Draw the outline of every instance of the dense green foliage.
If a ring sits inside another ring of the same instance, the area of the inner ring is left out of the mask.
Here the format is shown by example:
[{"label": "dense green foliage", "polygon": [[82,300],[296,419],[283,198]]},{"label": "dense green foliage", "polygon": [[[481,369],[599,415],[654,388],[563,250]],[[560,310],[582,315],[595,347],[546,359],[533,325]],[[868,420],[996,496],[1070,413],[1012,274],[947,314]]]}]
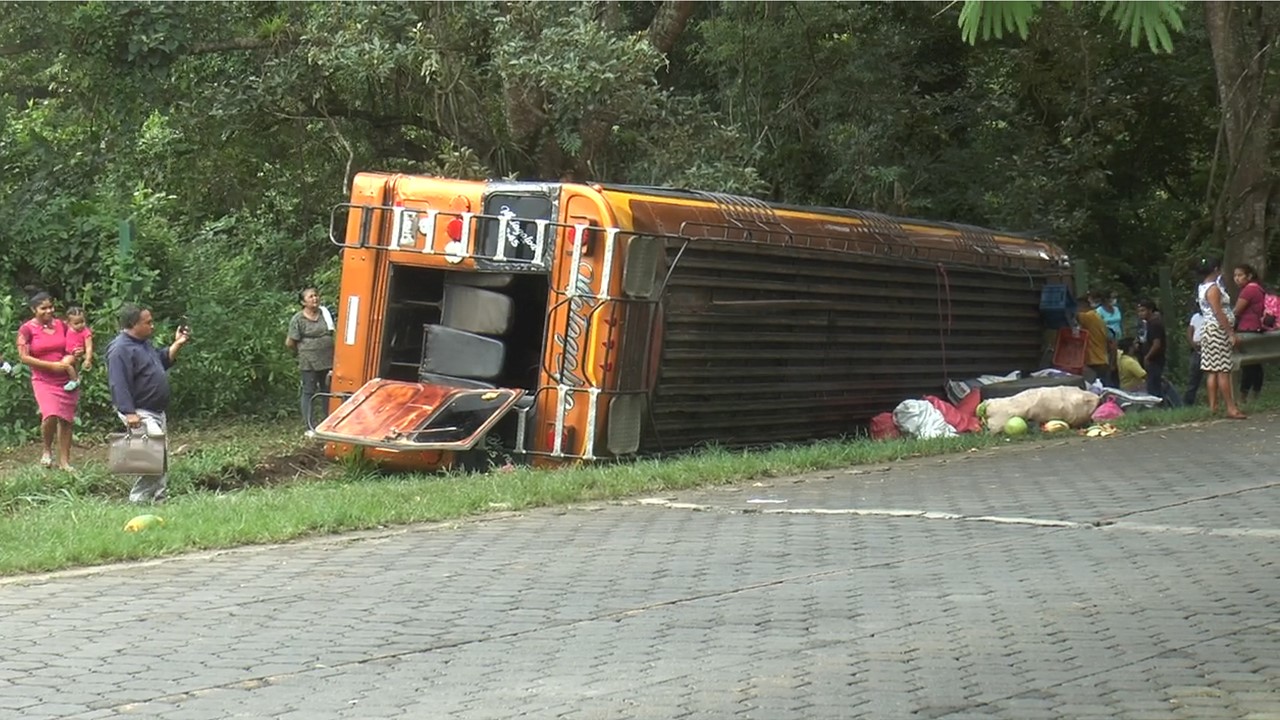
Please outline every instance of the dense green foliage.
[{"label": "dense green foliage", "polygon": [[[152,303],[166,337],[180,316],[189,316],[197,337],[174,378],[179,416],[290,412],[297,379],[281,340],[298,288],[315,283],[332,299],[337,277],[336,252],[327,239],[329,212],[354,172],[367,169],[478,177],[561,178],[669,184],[736,192],[791,202],[854,207],[1044,233],[1090,261],[1099,279],[1137,293],[1154,285],[1157,264],[1181,264],[1221,237],[1212,216],[1223,180],[1217,79],[1204,18],[1187,12],[1173,52],[1158,54],[1117,41],[1115,23],[1098,13],[1051,5],[1019,21],[1036,25],[1027,38],[967,45],[956,28],[960,8],[941,3],[388,3],[2,3],[0,19],[0,275],[6,285],[0,325],[11,333],[25,313],[20,289],[35,284],[89,308],[101,347],[113,331],[113,310],[128,297]],[[0,443],[31,436],[35,408],[24,382],[0,377]],[[91,425],[111,422],[102,375],[88,381],[84,417]],[[138,232],[129,254],[118,250],[119,225],[130,218]]]}]

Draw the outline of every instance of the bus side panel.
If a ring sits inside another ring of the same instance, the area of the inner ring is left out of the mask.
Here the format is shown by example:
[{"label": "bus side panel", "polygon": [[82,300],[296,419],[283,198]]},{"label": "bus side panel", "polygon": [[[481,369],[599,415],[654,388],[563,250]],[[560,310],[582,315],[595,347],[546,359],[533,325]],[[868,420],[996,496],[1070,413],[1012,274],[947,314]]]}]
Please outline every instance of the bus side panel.
[{"label": "bus side panel", "polygon": [[[370,368],[376,367],[381,328],[376,323],[376,284],[381,265],[379,251],[359,246],[362,227],[367,227],[370,234],[366,241],[375,247],[384,241],[382,237],[389,218],[385,211],[352,209],[349,213],[342,262],[341,283],[338,300],[338,326],[336,330],[332,390],[336,393],[353,393],[369,379]],[[351,205],[384,206],[389,176],[361,174],[353,181]],[[337,401],[330,408],[336,409]]]},{"label": "bus side panel", "polygon": [[[644,441],[644,450],[670,450],[708,441],[742,445],[849,435],[875,414],[893,409],[902,399],[929,394],[944,396],[946,380],[1039,369],[1043,361],[1038,303],[1041,285],[1059,279],[1021,276],[822,250],[739,242],[695,241],[688,245],[671,276],[664,302],[664,335],[659,362],[659,379],[652,398],[653,418]],[[668,262],[673,261],[679,245],[673,241],[668,247]]]},{"label": "bus side panel", "polygon": [[[354,207],[349,209],[343,243],[341,281],[339,291],[334,355],[330,390],[335,396],[329,399],[329,413],[337,410],[346,395],[353,393],[367,381],[371,358],[376,352],[379,334],[374,329],[375,282],[378,270],[377,251],[366,246],[378,246],[387,217],[383,211],[365,210],[357,206],[383,206],[389,176],[378,173],[360,173],[353,178],[350,202]],[[326,443],[326,455],[332,458],[345,457],[353,452],[352,446]]]}]

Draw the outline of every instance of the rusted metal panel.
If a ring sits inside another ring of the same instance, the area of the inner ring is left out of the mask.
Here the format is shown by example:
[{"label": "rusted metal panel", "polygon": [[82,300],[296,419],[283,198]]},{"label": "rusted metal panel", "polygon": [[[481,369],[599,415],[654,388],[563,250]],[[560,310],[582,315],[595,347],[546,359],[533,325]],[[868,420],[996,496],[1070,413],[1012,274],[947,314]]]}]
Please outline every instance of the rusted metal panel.
[{"label": "rusted metal panel", "polygon": [[469,450],[524,394],[524,390],[501,388],[476,390],[438,384],[375,379],[365,384],[314,430],[315,437],[332,442],[346,442],[392,450]]},{"label": "rusted metal panel", "polygon": [[1061,269],[1056,260],[1017,274],[1002,270],[780,244],[695,239],[670,244],[667,262],[675,262],[663,300],[664,332],[653,340],[661,344],[658,379],[651,398],[650,424],[644,450],[672,450],[708,441],[727,444],[752,444],[850,434],[876,413],[891,409],[904,398],[943,393],[946,380],[1040,368],[1042,352],[1038,303],[1041,286]]},{"label": "rusted metal panel", "polygon": [[[684,191],[667,191],[665,200],[642,196],[629,202],[636,232],[704,240],[717,240],[832,251],[840,253],[891,257],[907,261],[1022,271],[1044,266],[1058,266],[1066,260],[1062,251],[1051,243],[966,225],[899,218],[864,211],[783,206],[755,201],[748,209],[722,199],[730,196]],[[692,199],[714,204],[689,204]]]}]

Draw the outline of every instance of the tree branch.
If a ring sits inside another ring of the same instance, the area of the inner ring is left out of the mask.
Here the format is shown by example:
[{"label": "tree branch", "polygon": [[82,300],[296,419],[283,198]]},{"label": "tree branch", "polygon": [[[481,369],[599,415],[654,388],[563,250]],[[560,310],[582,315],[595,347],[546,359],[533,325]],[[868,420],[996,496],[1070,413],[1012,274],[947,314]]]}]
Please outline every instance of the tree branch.
[{"label": "tree branch", "polygon": [[651,45],[664,55],[669,54],[687,25],[688,21],[695,9],[696,5],[692,0],[667,0],[660,5],[654,18],[649,27],[648,34]]},{"label": "tree branch", "polygon": [[[210,54],[233,51],[247,51],[267,49],[282,46],[293,46],[297,41],[290,37],[273,37],[269,38],[251,37],[243,37],[195,43],[185,49],[185,54],[191,55]],[[28,39],[6,45],[0,46],[0,57],[9,57],[39,50],[48,49],[55,46],[42,38],[37,39]]]},{"label": "tree branch", "polygon": [[234,38],[193,44],[188,48],[187,52],[194,55],[218,53],[232,51],[241,51],[267,49],[282,45],[292,45],[294,41],[290,38],[276,37],[272,38],[245,37],[247,38]]},{"label": "tree branch", "polygon": [[618,0],[604,0],[597,3],[596,10],[597,21],[607,30],[614,32],[620,31],[623,27],[624,21],[623,13]]},{"label": "tree branch", "polygon": [[0,46],[0,57],[6,57],[25,53],[45,47],[45,43],[43,39],[27,39],[8,45]]},{"label": "tree branch", "polygon": [[354,150],[341,131],[336,121],[322,108],[318,108],[328,121],[332,130],[334,135],[347,154],[347,160],[345,168],[342,189],[343,196],[350,193],[351,171],[355,156]]}]

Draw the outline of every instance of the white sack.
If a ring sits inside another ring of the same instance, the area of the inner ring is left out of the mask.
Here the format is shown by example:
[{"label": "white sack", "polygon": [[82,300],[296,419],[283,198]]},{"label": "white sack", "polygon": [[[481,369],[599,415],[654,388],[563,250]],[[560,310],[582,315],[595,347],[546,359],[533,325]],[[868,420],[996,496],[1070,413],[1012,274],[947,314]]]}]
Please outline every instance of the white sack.
[{"label": "white sack", "polygon": [[893,410],[893,416],[895,423],[904,435],[921,438],[949,437],[957,435],[954,429],[947,423],[942,413],[929,402],[922,400],[904,400]]},{"label": "white sack", "polygon": [[1098,396],[1086,390],[1070,387],[1046,387],[1026,390],[1010,397],[992,399],[984,402],[986,410],[985,416],[988,430],[993,433],[1002,432],[1007,421],[1013,417],[1021,417],[1029,423],[1041,424],[1050,420],[1062,420],[1074,427],[1089,424],[1093,413],[1100,400]]}]

